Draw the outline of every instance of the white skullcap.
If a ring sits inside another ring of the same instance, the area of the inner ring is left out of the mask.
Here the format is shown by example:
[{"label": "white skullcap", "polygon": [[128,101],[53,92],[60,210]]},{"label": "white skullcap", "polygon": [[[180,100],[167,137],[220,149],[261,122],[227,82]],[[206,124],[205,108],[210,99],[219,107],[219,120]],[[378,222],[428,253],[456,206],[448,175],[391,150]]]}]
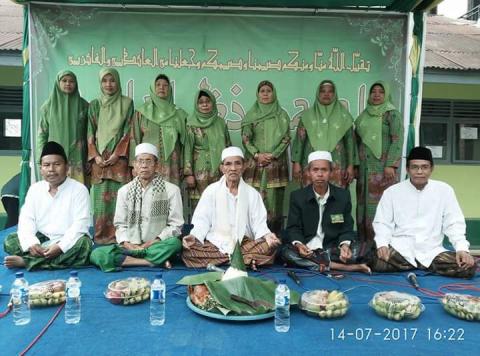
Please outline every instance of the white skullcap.
[{"label": "white skullcap", "polygon": [[315,151],[311,153],[310,153],[308,157],[308,163],[310,163],[315,160],[325,160],[331,162],[332,162],[332,157],[330,152],[326,151]]},{"label": "white skullcap", "polygon": [[231,157],[236,157],[234,156],[241,157],[243,160],[244,156],[244,155],[242,151],[239,147],[233,146],[232,146],[225,148],[222,152],[221,157],[222,163],[226,158]]},{"label": "white skullcap", "polygon": [[141,154],[150,154],[158,158],[158,149],[153,144],[149,143],[140,143],[142,144],[137,145],[135,149],[135,157],[136,157]]}]

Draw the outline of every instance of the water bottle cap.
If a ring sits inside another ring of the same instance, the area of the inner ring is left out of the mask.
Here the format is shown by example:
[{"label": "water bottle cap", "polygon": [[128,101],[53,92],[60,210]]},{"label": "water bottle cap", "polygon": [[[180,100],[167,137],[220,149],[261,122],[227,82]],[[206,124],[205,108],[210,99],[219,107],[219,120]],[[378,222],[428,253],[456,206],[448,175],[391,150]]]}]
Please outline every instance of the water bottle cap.
[{"label": "water bottle cap", "polygon": [[24,276],[24,272],[16,272],[15,276],[17,277],[15,278],[23,278]]},{"label": "water bottle cap", "polygon": [[286,280],[285,279],[281,279],[280,281],[279,279],[279,284],[286,284]]},{"label": "water bottle cap", "polygon": [[70,274],[71,277],[77,277],[78,275],[78,271],[71,271]]},{"label": "water bottle cap", "polygon": [[162,273],[158,273],[155,275],[155,279],[162,279],[162,275],[163,277]]}]

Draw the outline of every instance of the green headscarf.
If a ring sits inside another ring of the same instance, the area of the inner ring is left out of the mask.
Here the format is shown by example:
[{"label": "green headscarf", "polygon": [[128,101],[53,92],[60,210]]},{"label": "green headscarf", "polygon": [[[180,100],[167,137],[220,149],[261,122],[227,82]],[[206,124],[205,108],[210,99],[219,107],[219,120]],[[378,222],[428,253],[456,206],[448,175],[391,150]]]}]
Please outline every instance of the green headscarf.
[{"label": "green headscarf", "polygon": [[[201,89],[196,93],[194,101],[194,112],[187,118],[187,125],[191,127],[196,127],[204,129],[208,138],[209,151],[211,159],[211,167],[212,171],[217,170],[221,162],[221,153],[224,148],[225,138],[225,120],[218,116],[218,111],[215,96],[209,90]],[[198,100],[203,91],[210,99],[213,106],[212,111],[206,114],[202,113],[198,110]]]},{"label": "green headscarf", "polygon": [[[122,95],[121,84],[118,71],[112,68],[104,68],[100,70],[99,79],[101,91],[101,95],[99,100],[100,104],[100,110],[98,116],[98,126],[96,134],[97,146],[100,154],[102,153],[109,143],[118,133],[122,128],[125,122],[126,116],[132,101],[130,98]],[[112,75],[117,85],[117,91],[111,95],[104,93],[101,86],[103,78],[108,74]]]},{"label": "green headscarf", "polygon": [[[85,134],[80,132],[82,120],[85,120],[86,110],[88,104],[80,95],[78,89],[78,82],[74,73],[68,70],[62,70],[57,74],[55,84],[52,92],[48,100],[42,105],[41,109],[42,115],[44,115],[48,122],[48,141],[54,141],[60,144],[64,148],[68,158],[71,151],[77,148],[75,146],[80,135]],[[75,89],[71,94],[67,94],[62,91],[59,84],[61,79],[67,75],[71,76],[75,81]]]},{"label": "green headscarf", "polygon": [[[336,88],[333,82],[329,80],[324,80],[319,85],[317,89],[314,106],[306,110],[302,115],[301,119],[305,127],[311,144],[314,150],[327,151],[332,152],[348,130],[353,126],[353,118],[346,108],[342,105],[338,99]],[[321,87],[327,83],[333,86],[335,94],[334,98],[330,104],[326,105],[321,104],[319,100],[319,95]]]},{"label": "green headscarf", "polygon": [[[172,90],[168,77],[160,73],[154,80],[150,87],[150,99],[137,109],[145,118],[162,127],[162,138],[165,160],[169,157],[175,148],[178,134],[176,129],[180,132],[180,136],[183,141],[184,133],[184,123],[181,122],[185,120],[183,113],[183,110],[179,110],[174,104]],[[160,98],[156,93],[155,89],[157,80],[164,79],[169,83],[168,94],[166,98]]]},{"label": "green headscarf", "polygon": [[[381,159],[382,149],[382,118],[385,112],[395,110],[395,106],[391,102],[390,87],[384,81],[376,81],[370,88],[368,102],[366,109],[362,112],[355,122],[356,126],[356,130],[365,145],[369,147],[372,152],[377,159]],[[373,104],[370,99],[370,93],[375,85],[379,85],[383,87],[385,94],[385,99],[383,103],[378,105]]]},{"label": "green headscarf", "polygon": [[[271,153],[278,145],[281,141],[289,128],[290,121],[288,115],[281,107],[277,99],[276,90],[271,82],[267,81],[261,81],[257,88],[257,99],[255,103],[246,114],[241,123],[241,127],[260,122],[263,122],[265,126],[265,132],[271,133],[270,134],[266,143],[267,151]],[[273,92],[272,103],[266,104],[261,103],[259,99],[259,90],[265,85],[269,86]]]}]

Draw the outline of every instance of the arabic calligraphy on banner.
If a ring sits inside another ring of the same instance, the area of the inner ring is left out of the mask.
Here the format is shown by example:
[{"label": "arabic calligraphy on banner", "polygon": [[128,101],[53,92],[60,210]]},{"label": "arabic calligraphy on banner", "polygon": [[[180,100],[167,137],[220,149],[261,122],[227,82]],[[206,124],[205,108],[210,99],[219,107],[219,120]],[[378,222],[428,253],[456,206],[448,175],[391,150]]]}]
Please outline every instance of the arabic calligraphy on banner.
[{"label": "arabic calligraphy on banner", "polygon": [[148,52],[144,47],[139,52],[130,54],[128,48],[124,47],[120,56],[108,56],[106,47],[102,46],[98,49],[91,45],[89,52],[78,56],[68,55],[68,66],[95,66],[120,67],[133,66],[141,68],[145,67],[156,68],[191,69],[195,70],[210,69],[217,71],[230,71],[234,70],[245,71],[279,71],[322,72],[326,71],[339,72],[345,71],[350,72],[370,72],[372,62],[362,58],[360,51],[347,52],[336,47],[331,48],[328,53],[318,50],[314,51],[309,60],[304,59],[300,50],[289,50],[286,54],[287,59],[269,60],[263,62],[256,57],[252,51],[248,50],[244,58],[230,59],[226,61],[219,61],[219,49],[206,49],[207,57],[202,59],[198,57],[196,48],[190,48],[186,50],[168,48],[168,54],[162,56],[156,46]]}]

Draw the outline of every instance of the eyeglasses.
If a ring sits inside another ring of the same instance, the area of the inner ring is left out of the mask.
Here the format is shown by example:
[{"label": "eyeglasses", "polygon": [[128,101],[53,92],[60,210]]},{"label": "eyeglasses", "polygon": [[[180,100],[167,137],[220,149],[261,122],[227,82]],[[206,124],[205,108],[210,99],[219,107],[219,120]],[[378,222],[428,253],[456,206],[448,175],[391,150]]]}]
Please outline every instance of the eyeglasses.
[{"label": "eyeglasses", "polygon": [[151,166],[155,164],[155,160],[151,159],[140,159],[135,161],[138,165],[143,166],[143,165],[147,166]]},{"label": "eyeglasses", "polygon": [[429,170],[431,169],[431,165],[426,164],[424,165],[411,165],[409,166],[409,170],[416,171],[414,172],[419,172],[421,170],[424,172]]}]

